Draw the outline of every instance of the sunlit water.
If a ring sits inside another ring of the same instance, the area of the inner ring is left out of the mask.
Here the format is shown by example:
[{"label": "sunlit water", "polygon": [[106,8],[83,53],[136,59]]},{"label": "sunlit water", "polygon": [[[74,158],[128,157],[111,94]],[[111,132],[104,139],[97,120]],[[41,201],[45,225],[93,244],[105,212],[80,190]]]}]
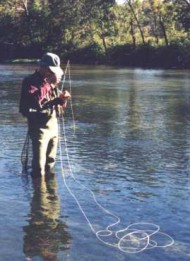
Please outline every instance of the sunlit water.
[{"label": "sunlit water", "polygon": [[[189,71],[176,71],[115,69],[106,67],[71,67],[72,92],[75,123],[75,133],[71,110],[69,106],[65,118],[65,126],[69,158],[75,180],[71,177],[68,164],[68,159],[65,155],[65,146],[63,141],[61,153],[63,157],[58,156],[56,168],[56,179],[43,183],[34,184],[29,175],[23,174],[20,157],[27,130],[26,121],[18,113],[18,107],[20,87],[23,77],[34,71],[35,67],[30,65],[0,65],[0,78],[1,85],[0,100],[1,161],[0,190],[0,207],[1,211],[0,220],[1,227],[0,240],[1,249],[0,260],[5,261],[15,260],[90,261],[119,261],[190,260],[190,234],[189,230],[190,216],[190,77]],[[104,228],[111,222],[115,221],[100,208],[94,201],[91,191],[102,206],[116,215],[121,219],[118,229],[122,229],[133,223],[140,222],[153,223],[159,226],[161,231],[171,236],[176,243],[166,248],[156,248],[133,254],[125,253],[114,247],[110,247],[100,242],[92,231],[71,194],[72,190],[94,228],[98,230]],[[65,179],[71,191],[67,190],[62,176],[61,161],[64,166]],[[64,87],[69,88],[68,81]]]}]

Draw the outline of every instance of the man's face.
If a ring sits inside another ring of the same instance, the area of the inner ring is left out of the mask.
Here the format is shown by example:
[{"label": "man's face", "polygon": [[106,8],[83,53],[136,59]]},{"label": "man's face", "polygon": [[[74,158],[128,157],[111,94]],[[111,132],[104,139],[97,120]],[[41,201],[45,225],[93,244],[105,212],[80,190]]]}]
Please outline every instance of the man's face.
[{"label": "man's face", "polygon": [[44,74],[44,75],[48,82],[54,85],[57,85],[59,82],[60,84],[60,82],[62,78],[62,73],[54,73],[50,70],[47,68],[47,69]]},{"label": "man's face", "polygon": [[52,83],[55,84],[59,84],[62,78],[62,75],[64,74],[60,73],[52,73]]}]

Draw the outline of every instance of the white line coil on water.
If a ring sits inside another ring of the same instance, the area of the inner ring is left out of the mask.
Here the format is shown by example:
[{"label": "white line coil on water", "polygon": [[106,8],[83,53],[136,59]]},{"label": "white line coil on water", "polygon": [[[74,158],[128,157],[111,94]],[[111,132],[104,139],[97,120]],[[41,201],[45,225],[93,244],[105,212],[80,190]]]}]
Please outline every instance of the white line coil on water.
[{"label": "white line coil on water", "polygon": [[[165,233],[160,231],[160,227],[156,224],[145,222],[134,223],[129,225],[123,229],[114,230],[115,226],[120,224],[120,218],[102,206],[97,200],[94,193],[80,182],[76,179],[73,173],[68,150],[65,123],[63,115],[59,120],[59,149],[60,157],[61,171],[63,179],[65,186],[70,194],[74,199],[92,231],[95,234],[96,238],[104,244],[109,246],[114,247],[125,253],[133,253],[133,254],[141,252],[145,250],[156,248],[165,248],[170,246],[174,244],[174,241],[172,237]],[[65,155],[68,166],[69,175],[75,183],[76,182],[79,187],[82,187],[91,194],[95,203],[105,214],[110,216],[115,219],[115,222],[109,224],[103,229],[99,230],[95,229],[95,228],[85,212],[73,190],[69,186],[67,183],[67,178],[64,172],[63,161],[63,156]],[[62,91],[66,79],[67,71],[68,69],[69,79],[69,87],[71,92],[70,64],[68,61],[66,68],[64,78],[62,84]],[[72,115],[73,119],[74,128],[75,130],[75,123],[72,102],[72,97],[70,102]],[[61,141],[62,139],[64,144],[65,153],[63,154]]]}]

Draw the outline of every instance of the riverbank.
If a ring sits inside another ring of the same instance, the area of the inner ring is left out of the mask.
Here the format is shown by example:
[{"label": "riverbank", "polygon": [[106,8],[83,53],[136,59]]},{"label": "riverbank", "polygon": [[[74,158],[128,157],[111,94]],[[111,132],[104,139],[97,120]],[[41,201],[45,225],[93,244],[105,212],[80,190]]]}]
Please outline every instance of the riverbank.
[{"label": "riverbank", "polygon": [[81,62],[85,64],[102,64],[118,66],[134,68],[137,67],[143,68],[164,69],[190,69],[190,45],[185,45],[171,44],[167,46],[163,46],[155,47],[148,44],[135,46],[129,44],[119,45],[110,48],[104,53],[99,46],[95,45],[88,46],[84,48],[77,50],[66,55],[67,58],[71,60],[76,64]]},{"label": "riverbank", "polygon": [[[131,44],[119,45],[108,48],[105,53],[100,45],[94,44],[89,45],[82,48],[78,48],[74,47],[69,49],[61,50],[62,49],[53,50],[53,52],[58,53],[63,61],[70,60],[73,64],[98,65],[107,65],[127,67],[133,68],[164,69],[190,69],[190,44],[183,45],[174,43],[167,46],[153,46],[149,44],[143,45],[134,46]],[[42,48],[43,47],[34,48],[30,47],[11,47],[12,49],[1,50],[0,55],[0,61],[4,63],[8,62],[15,63],[20,63],[29,62],[34,63],[41,57],[44,52],[49,51]]]}]

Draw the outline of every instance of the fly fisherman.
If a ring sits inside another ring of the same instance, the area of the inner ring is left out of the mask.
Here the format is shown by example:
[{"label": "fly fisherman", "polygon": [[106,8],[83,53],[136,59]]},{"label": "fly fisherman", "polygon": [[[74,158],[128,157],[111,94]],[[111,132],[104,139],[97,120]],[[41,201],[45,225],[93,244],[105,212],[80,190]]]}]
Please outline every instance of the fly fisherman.
[{"label": "fly fisherman", "polygon": [[28,124],[29,136],[32,142],[33,157],[32,162],[32,178],[38,178],[46,175],[50,175],[54,174],[54,169],[58,140],[58,122],[57,118],[61,112],[63,114],[67,101],[70,97],[70,93],[66,91],[62,92],[58,90],[58,85],[63,75],[63,71],[60,66],[60,58],[56,54],[50,53],[46,53],[39,62],[39,68],[35,72],[24,79],[22,85],[19,110],[22,115],[27,118]]}]

